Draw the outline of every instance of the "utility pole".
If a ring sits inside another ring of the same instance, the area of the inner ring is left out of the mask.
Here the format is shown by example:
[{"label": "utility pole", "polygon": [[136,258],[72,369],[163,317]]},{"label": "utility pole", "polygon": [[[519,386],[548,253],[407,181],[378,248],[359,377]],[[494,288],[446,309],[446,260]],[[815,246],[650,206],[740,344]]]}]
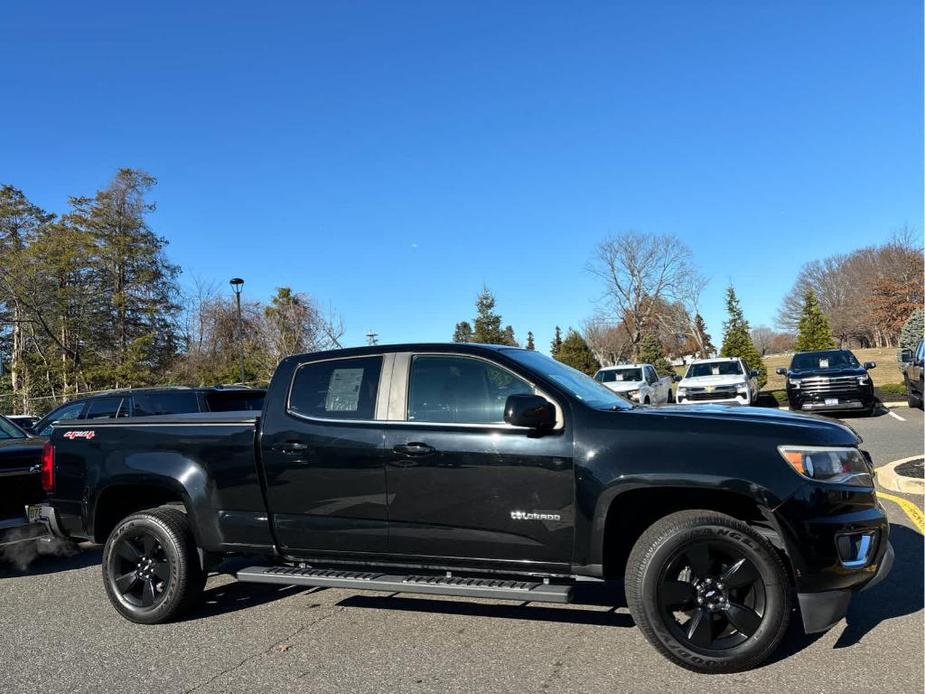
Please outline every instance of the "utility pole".
[{"label": "utility pole", "polygon": [[241,292],[243,288],[244,280],[236,277],[229,281],[235,295],[237,315],[237,337],[239,356],[239,380],[242,385],[245,381],[243,333],[242,323],[241,304]]},{"label": "utility pole", "polygon": [[378,333],[371,331],[366,334],[368,341],[368,346],[373,346],[378,344]]}]

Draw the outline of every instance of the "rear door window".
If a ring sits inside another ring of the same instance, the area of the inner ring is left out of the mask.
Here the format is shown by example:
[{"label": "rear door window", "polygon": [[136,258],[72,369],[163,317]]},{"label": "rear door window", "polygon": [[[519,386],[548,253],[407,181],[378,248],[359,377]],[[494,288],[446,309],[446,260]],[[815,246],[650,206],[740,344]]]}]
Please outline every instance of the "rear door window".
[{"label": "rear door window", "polygon": [[206,394],[206,400],[209,410],[215,412],[250,411],[258,411],[262,410],[265,395],[265,391],[242,391],[229,390],[225,391],[213,391]]},{"label": "rear door window", "polygon": [[290,393],[289,408],[291,412],[309,417],[322,419],[373,420],[382,364],[382,356],[367,357],[308,363],[301,365],[296,372]]},{"label": "rear door window", "polygon": [[182,391],[178,392],[144,393],[135,393],[133,397],[134,403],[133,416],[148,416],[199,412],[199,401],[196,393],[192,391]]}]

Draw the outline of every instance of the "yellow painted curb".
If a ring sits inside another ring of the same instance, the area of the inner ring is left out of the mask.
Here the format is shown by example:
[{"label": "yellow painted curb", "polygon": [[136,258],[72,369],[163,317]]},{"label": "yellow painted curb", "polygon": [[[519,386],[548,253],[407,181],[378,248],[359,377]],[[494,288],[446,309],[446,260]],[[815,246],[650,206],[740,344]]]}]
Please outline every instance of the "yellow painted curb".
[{"label": "yellow painted curb", "polygon": [[878,498],[888,500],[899,505],[919,533],[925,534],[925,514],[914,504],[906,499],[883,492],[879,491],[877,493]]}]

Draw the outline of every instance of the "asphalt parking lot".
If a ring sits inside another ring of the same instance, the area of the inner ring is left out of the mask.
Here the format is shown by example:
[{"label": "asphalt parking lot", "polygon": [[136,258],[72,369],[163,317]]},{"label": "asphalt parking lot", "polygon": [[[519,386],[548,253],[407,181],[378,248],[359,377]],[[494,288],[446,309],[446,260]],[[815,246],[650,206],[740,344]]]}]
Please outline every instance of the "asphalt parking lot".
[{"label": "asphalt parking lot", "polygon": [[[226,576],[211,577],[203,605],[185,621],[161,626],[138,626],[123,620],[110,608],[99,579],[100,548],[87,545],[72,557],[42,556],[24,571],[0,565],[0,691],[5,692],[344,692],[750,692],[789,691],[820,692],[923,691],[923,539],[893,493],[883,502],[891,517],[896,563],[888,581],[855,598],[846,620],[827,633],[807,638],[795,626],[775,659],[756,671],[724,676],[698,676],[668,663],[647,644],[624,606],[614,609],[598,604],[621,592],[618,585],[584,596],[580,605],[546,606],[332,590],[306,590],[237,584]],[[923,412],[900,407],[891,414],[844,420],[861,434],[877,465],[923,453]],[[921,496],[903,498],[921,509]]]}]

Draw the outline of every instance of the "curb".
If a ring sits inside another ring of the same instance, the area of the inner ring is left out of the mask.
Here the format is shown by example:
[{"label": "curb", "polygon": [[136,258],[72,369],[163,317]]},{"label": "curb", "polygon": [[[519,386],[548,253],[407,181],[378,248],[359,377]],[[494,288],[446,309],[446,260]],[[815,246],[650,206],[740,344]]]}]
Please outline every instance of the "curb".
[{"label": "curb", "polygon": [[[887,409],[904,408],[908,408],[909,406],[907,402],[882,402],[878,402],[879,406]],[[776,409],[783,411],[791,411],[789,407],[785,406],[778,406]],[[775,409],[773,408],[766,408],[769,409]]]},{"label": "curb", "polygon": [[890,462],[883,466],[876,468],[876,480],[878,484],[887,489],[907,494],[925,494],[925,480],[902,475],[896,472],[895,468],[904,463],[914,460],[921,459],[922,455],[918,455]]}]

